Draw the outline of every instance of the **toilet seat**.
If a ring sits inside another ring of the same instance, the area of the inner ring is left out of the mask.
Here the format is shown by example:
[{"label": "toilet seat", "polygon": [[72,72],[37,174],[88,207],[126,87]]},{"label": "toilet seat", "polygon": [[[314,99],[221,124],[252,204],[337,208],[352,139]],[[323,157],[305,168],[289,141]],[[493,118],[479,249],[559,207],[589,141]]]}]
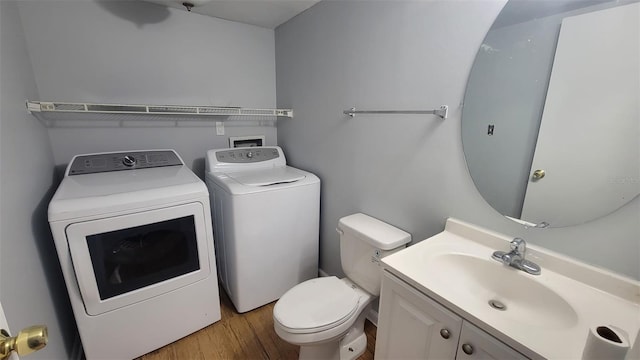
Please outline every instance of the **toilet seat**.
[{"label": "toilet seat", "polygon": [[287,331],[291,333],[304,334],[320,332],[337,326],[347,321],[358,310],[359,296],[356,290],[334,276],[308,280],[296,286],[283,295],[273,309],[274,319]]}]

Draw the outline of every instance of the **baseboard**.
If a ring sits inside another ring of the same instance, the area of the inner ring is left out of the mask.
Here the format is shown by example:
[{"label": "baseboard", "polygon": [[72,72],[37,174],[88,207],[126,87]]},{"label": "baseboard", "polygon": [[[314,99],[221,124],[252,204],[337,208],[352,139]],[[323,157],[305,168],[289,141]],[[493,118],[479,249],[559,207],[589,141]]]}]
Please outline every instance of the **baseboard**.
[{"label": "baseboard", "polygon": [[[371,307],[368,314],[367,315],[367,319],[377,327],[378,317],[378,311],[372,307]],[[330,274],[319,268],[318,273],[320,277],[324,277],[331,276]]]}]

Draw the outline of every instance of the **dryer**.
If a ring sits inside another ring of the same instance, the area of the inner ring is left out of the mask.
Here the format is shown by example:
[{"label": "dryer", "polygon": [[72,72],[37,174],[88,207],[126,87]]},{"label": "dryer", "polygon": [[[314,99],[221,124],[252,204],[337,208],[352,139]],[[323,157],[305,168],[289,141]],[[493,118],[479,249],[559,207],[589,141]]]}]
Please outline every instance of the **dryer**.
[{"label": "dryer", "polygon": [[48,216],[57,251],[85,354],[88,359],[132,359],[170,343],[221,319],[208,191],[205,185],[183,162],[173,149],[79,155],[75,156],[67,167],[64,177],[49,205]]},{"label": "dryer", "polygon": [[242,313],[276,300],[296,284],[318,276],[320,179],[312,173],[288,166],[282,149],[276,146],[209,150],[206,155],[206,181],[209,191],[213,219],[219,279],[238,312]]}]

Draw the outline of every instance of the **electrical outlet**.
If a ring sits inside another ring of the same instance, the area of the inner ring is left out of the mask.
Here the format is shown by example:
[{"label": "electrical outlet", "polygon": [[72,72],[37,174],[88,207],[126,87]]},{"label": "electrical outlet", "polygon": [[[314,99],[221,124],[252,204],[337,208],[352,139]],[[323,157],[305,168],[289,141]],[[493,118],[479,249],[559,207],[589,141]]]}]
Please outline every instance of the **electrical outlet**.
[{"label": "electrical outlet", "polygon": [[225,122],[216,122],[216,134],[219,135],[223,135],[225,134],[224,123]]}]

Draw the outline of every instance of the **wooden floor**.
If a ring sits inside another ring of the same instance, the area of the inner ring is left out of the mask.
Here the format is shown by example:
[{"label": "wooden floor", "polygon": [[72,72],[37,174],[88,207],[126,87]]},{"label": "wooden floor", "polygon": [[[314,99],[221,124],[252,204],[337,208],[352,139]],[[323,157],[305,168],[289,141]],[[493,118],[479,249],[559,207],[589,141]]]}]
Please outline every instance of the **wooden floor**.
[{"label": "wooden floor", "polygon": [[[243,314],[238,314],[224,291],[220,288],[221,312],[221,320],[197,332],[139,358],[139,360],[180,360],[203,359],[297,359],[299,348],[280,339],[274,330],[273,325],[272,313],[275,302]],[[367,320],[365,326],[367,338],[367,350],[358,360],[372,360],[375,346],[376,327]]]}]

